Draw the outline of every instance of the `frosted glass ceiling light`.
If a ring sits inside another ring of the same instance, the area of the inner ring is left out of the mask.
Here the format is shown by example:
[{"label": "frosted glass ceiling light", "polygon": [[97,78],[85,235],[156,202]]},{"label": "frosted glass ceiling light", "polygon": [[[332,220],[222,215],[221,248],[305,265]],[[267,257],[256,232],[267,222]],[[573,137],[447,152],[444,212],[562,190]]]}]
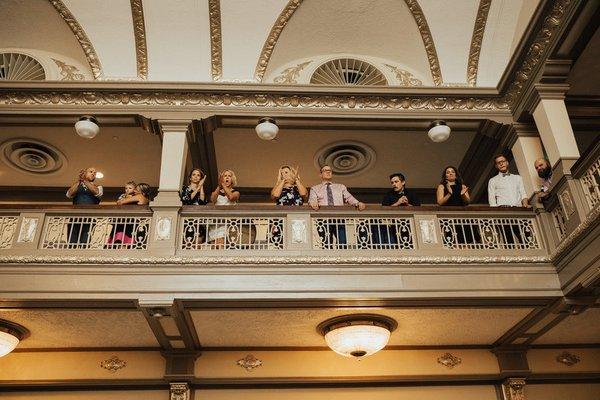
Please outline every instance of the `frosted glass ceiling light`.
[{"label": "frosted glass ceiling light", "polygon": [[259,137],[264,140],[272,140],[278,135],[279,127],[275,124],[275,120],[269,117],[265,117],[260,119],[258,124],[255,129],[256,132]]},{"label": "frosted glass ceiling light", "polygon": [[431,123],[428,133],[429,138],[434,142],[441,142],[445,141],[449,138],[451,131],[450,127],[446,123],[445,121],[441,120],[436,120]]},{"label": "frosted glass ceiling light", "polygon": [[79,118],[75,125],[75,129],[78,135],[83,138],[89,139],[93,139],[99,132],[100,128],[98,122],[95,117],[86,115]]},{"label": "frosted glass ceiling light", "polygon": [[29,331],[22,326],[12,322],[0,319],[0,357],[7,355],[15,349],[19,342],[29,336]]},{"label": "frosted glass ceiling light", "polygon": [[323,335],[327,344],[332,350],[341,355],[348,357],[360,358],[374,354],[385,347],[389,340],[391,333],[397,328],[397,322],[391,318],[385,316],[373,314],[355,314],[336,317],[322,322],[317,328],[318,332]]}]

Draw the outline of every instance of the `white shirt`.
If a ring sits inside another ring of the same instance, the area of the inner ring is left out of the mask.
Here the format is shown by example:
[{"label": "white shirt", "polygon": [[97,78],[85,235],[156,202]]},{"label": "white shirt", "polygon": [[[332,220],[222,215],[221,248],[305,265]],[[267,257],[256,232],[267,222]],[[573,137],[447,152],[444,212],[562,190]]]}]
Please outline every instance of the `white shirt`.
[{"label": "white shirt", "polygon": [[488,197],[490,206],[505,206],[522,207],[522,199],[527,199],[528,197],[525,191],[523,181],[519,175],[514,174],[508,173],[500,173],[489,180],[488,185]]}]

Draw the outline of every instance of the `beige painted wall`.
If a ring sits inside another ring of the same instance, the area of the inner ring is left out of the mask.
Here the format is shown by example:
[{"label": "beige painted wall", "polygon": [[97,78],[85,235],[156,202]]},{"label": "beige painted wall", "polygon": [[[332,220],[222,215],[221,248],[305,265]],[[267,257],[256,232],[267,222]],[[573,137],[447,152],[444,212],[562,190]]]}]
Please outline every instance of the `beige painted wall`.
[{"label": "beige painted wall", "polygon": [[196,390],[194,399],[211,400],[226,400],[242,398],[246,400],[278,400],[282,399],[289,400],[330,400],[334,399],[355,400],[461,400],[497,400],[494,386],[489,386],[420,387],[374,388],[346,388],[324,389],[287,389],[233,390]]}]

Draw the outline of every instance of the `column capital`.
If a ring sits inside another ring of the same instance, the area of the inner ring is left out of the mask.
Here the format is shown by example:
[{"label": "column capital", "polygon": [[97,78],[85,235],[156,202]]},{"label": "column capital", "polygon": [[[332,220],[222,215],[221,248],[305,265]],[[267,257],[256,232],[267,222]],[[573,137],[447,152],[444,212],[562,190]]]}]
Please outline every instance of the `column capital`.
[{"label": "column capital", "polygon": [[532,114],[541,101],[546,99],[559,100],[564,100],[566,94],[570,87],[569,83],[537,83],[532,86],[525,103],[525,109],[531,114]]},{"label": "column capital", "polygon": [[516,134],[516,137],[540,137],[539,132],[535,124],[529,123],[513,123],[512,126]]},{"label": "column capital", "polygon": [[157,122],[161,135],[167,132],[187,132],[192,123],[192,120],[184,119],[161,119],[157,121]]},{"label": "column capital", "polygon": [[525,395],[524,388],[525,390],[526,381],[524,377],[511,377],[504,380],[502,384],[502,392],[504,400],[525,400]]}]

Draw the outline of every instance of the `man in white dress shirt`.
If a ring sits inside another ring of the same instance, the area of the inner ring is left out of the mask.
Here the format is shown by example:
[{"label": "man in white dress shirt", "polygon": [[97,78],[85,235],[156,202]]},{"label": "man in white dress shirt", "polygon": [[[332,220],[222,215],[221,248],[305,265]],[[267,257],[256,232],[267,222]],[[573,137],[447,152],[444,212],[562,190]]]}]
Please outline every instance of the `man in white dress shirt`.
[{"label": "man in white dress shirt", "polygon": [[509,173],[509,163],[507,159],[504,155],[498,155],[494,157],[495,166],[499,173],[488,181],[488,196],[490,206],[494,207],[498,206],[505,207],[529,207],[528,199],[521,176]]}]

